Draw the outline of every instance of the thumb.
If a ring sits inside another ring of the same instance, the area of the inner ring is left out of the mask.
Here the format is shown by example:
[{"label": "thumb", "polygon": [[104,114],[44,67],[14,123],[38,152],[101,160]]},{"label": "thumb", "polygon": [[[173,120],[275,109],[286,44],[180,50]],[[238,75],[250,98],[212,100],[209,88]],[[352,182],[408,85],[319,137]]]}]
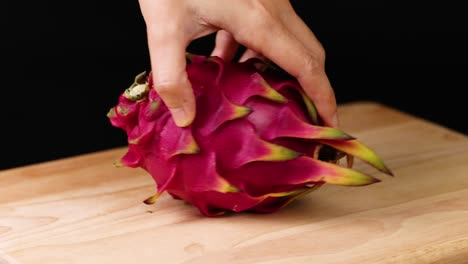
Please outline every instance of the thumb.
[{"label": "thumb", "polygon": [[184,127],[191,124],[195,116],[195,98],[186,70],[186,45],[183,36],[168,36],[160,34],[148,34],[148,40],[151,64],[153,83],[154,88],[170,111],[177,126]]}]

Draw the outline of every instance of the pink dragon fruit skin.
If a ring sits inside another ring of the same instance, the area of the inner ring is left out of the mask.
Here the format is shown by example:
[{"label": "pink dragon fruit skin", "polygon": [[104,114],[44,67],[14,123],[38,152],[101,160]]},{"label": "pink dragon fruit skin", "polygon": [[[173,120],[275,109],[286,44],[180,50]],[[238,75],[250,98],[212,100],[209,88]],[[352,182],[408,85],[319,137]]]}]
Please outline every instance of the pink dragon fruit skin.
[{"label": "pink dragon fruit skin", "polygon": [[196,97],[197,113],[194,122],[189,126],[183,128],[176,126],[167,108],[152,86],[151,74],[142,73],[135,78],[135,82],[119,97],[118,104],[110,110],[108,116],[112,125],[125,131],[128,137],[128,150],[118,165],[144,169],[153,177],[157,186],[156,194],[144,201],[150,205],[166,190],[173,198],[185,200],[198,208],[201,213],[207,216],[214,216],[229,212],[251,211],[269,213],[278,210],[297,198],[316,189],[326,183],[351,186],[361,186],[376,183],[378,179],[352,169],[352,161],[345,167],[339,166],[337,161],[345,154],[350,162],[354,156],[387,174],[393,175],[378,155],[373,151],[349,135],[340,130],[323,126],[312,101],[306,96],[298,82],[292,77],[273,71],[260,71],[258,65],[264,63],[256,58],[243,62],[224,62],[221,58],[190,55],[191,62],[186,67]]}]

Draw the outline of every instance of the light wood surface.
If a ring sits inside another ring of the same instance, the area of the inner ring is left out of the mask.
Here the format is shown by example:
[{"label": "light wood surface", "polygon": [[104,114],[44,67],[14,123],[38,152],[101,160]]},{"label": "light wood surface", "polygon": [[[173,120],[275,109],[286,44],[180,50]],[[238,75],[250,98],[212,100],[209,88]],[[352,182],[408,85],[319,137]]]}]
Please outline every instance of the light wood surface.
[{"label": "light wood surface", "polygon": [[356,102],[340,106],[341,128],[372,148],[384,159],[396,175],[393,179],[358,161],[354,167],[384,180],[378,184],[362,187],[343,187],[327,185],[272,214],[231,214],[227,216],[212,218],[201,216],[195,208],[164,194],[155,205],[146,205],[141,202],[156,190],[150,176],[140,169],[116,168],[112,164],[125,153],[125,147],[7,170],[0,172],[0,263],[8,263],[6,258],[14,259],[19,263],[29,264],[108,263],[191,263],[321,263],[405,263],[468,263],[468,137],[437,125],[377,103],[369,102]]}]

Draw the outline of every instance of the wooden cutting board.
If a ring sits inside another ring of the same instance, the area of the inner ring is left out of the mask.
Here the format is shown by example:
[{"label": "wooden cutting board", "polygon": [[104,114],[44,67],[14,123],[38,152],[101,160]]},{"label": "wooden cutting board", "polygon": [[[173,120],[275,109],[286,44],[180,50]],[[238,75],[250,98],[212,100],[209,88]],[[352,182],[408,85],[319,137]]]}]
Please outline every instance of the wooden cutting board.
[{"label": "wooden cutting board", "polygon": [[347,263],[468,263],[468,137],[437,125],[377,103],[369,102],[356,102],[340,106],[341,128],[372,148],[384,159],[396,175],[393,179],[358,161],[354,167],[384,180],[378,184],[362,187],[343,187],[327,185],[287,206],[279,212],[265,215],[244,213],[212,218],[201,216],[194,207],[164,195],[153,206],[146,205],[141,202],[155,191],[154,183],[148,174],[139,169],[115,168],[112,164],[125,153],[126,147],[7,170],[0,172],[0,251],[0,263],[7,263],[7,258],[24,264],[87,263],[191,263]]}]

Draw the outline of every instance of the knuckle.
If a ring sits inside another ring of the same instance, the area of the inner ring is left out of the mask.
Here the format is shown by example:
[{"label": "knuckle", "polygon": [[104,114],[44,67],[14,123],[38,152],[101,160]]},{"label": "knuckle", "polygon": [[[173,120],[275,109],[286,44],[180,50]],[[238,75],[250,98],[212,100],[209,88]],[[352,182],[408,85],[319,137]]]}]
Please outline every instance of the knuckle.
[{"label": "knuckle", "polygon": [[170,96],[174,95],[177,91],[177,85],[175,82],[171,82],[165,81],[167,82],[163,82],[155,83],[154,85],[154,89],[162,96]]},{"label": "knuckle", "polygon": [[324,63],[314,54],[310,54],[304,57],[304,64],[303,68],[305,73],[307,74],[311,74],[311,73],[315,75],[316,74],[322,73],[322,72],[324,69]]},{"label": "knuckle", "polygon": [[161,98],[164,102],[167,107],[171,108],[180,107],[183,103],[178,100],[181,96],[177,96],[177,90],[175,86],[171,84],[163,83],[165,84],[159,84],[154,87],[156,91]]},{"label": "knuckle", "polygon": [[250,1],[249,5],[248,7],[249,11],[246,15],[246,19],[251,26],[249,28],[255,31],[262,29],[269,29],[276,21],[270,9],[262,2],[257,0],[255,1]]},{"label": "knuckle", "polygon": [[323,63],[325,63],[326,53],[326,52],[322,45],[319,43],[318,47],[317,45],[315,52],[314,50],[315,55],[317,58],[317,59]]},{"label": "knuckle", "polygon": [[271,13],[262,5],[256,5],[258,6],[252,13],[252,18],[253,28],[260,30],[271,30],[275,25],[276,21]]},{"label": "knuckle", "polygon": [[246,28],[238,32],[235,37],[238,42],[251,47],[259,48],[267,44],[267,40],[269,35],[275,34],[280,29],[278,23],[268,11],[261,9],[256,9],[251,12],[246,20],[249,26]]},{"label": "knuckle", "polygon": [[186,82],[179,80],[174,81],[161,81],[153,83],[153,87],[158,94],[162,99],[168,107],[172,108],[177,107],[181,107],[183,104],[183,100],[185,97],[188,84]]}]

